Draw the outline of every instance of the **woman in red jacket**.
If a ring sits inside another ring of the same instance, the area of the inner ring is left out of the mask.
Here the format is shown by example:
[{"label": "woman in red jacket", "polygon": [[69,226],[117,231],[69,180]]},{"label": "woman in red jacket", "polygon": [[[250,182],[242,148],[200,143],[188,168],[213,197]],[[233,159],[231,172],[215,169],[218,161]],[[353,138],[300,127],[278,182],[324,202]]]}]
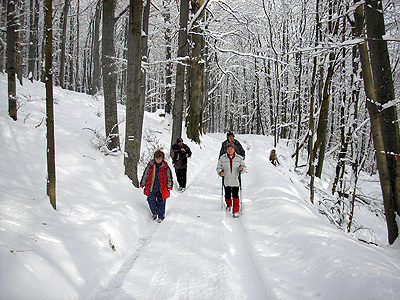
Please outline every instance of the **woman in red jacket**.
[{"label": "woman in red jacket", "polygon": [[173,187],[173,179],[171,170],[168,165],[166,161],[164,161],[164,154],[162,150],[157,150],[154,154],[154,159],[149,162],[145,169],[140,182],[140,186],[143,188],[144,186],[144,193],[147,197],[147,199],[152,215],[152,219],[157,221],[159,223],[163,221],[165,216],[165,208],[166,200],[170,195],[170,191]]}]

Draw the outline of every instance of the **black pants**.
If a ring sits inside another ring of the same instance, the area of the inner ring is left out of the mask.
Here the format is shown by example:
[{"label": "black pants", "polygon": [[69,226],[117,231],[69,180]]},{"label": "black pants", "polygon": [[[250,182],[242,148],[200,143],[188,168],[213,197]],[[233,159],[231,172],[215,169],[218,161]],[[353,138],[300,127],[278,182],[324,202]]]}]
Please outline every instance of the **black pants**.
[{"label": "black pants", "polygon": [[225,198],[228,199],[234,198],[234,199],[239,197],[239,187],[226,186],[225,189]]},{"label": "black pants", "polygon": [[184,169],[175,169],[175,171],[179,185],[182,188],[186,188],[187,174],[187,168],[182,168]]}]

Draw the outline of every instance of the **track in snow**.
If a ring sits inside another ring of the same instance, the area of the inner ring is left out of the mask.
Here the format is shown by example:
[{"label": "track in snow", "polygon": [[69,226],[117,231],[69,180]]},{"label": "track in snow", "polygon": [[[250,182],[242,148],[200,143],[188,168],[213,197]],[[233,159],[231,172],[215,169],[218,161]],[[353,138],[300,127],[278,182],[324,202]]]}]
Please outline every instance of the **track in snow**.
[{"label": "track in snow", "polygon": [[221,182],[215,173],[216,159],[206,165],[199,174],[188,186],[187,190],[182,194],[173,192],[171,196],[167,201],[167,212],[165,221],[160,224],[153,224],[135,251],[122,266],[120,270],[111,280],[106,289],[101,292],[96,299],[246,299],[271,299],[263,285],[248,249],[246,231],[240,219],[233,219],[231,213],[220,210],[221,188]]}]

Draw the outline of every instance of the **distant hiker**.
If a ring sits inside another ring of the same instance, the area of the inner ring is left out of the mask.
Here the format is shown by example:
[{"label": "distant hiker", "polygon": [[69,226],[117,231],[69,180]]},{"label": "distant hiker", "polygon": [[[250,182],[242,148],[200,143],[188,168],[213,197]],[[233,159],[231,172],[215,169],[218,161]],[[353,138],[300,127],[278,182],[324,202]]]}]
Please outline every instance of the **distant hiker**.
[{"label": "distant hiker", "polygon": [[245,151],[242,146],[240,142],[233,137],[235,137],[233,133],[232,132],[228,132],[227,135],[227,140],[224,141],[221,146],[219,157],[226,153],[225,148],[228,143],[232,143],[235,145],[236,149],[236,153],[240,155],[244,160],[245,158]]},{"label": "distant hiker", "polygon": [[186,189],[187,175],[187,160],[190,156],[191,158],[192,153],[190,149],[187,145],[183,143],[183,139],[182,138],[178,138],[176,144],[172,145],[172,150],[174,154],[173,159],[173,164],[175,169],[176,177],[177,175],[177,180],[179,184],[178,191],[183,191]]},{"label": "distant hiker", "polygon": [[278,164],[280,164],[277,158],[276,150],[274,149],[272,149],[270,153],[270,155],[269,159],[271,163],[275,166]]},{"label": "distant hiker", "polygon": [[235,153],[237,147],[232,143],[228,143],[225,147],[226,153],[219,158],[216,170],[219,175],[223,178],[224,187],[225,191],[225,201],[228,211],[232,210],[233,216],[235,218],[239,217],[239,210],[240,206],[239,197],[239,174],[246,172],[246,166],[244,160],[240,155]]},{"label": "distant hiker", "polygon": [[165,216],[165,212],[166,200],[170,195],[170,191],[173,187],[173,180],[172,173],[166,161],[164,161],[164,154],[162,150],[157,150],[154,154],[154,158],[148,163],[143,173],[140,183],[140,187],[144,188],[144,193],[147,197],[147,199],[152,215],[152,219],[160,223],[164,220]]}]

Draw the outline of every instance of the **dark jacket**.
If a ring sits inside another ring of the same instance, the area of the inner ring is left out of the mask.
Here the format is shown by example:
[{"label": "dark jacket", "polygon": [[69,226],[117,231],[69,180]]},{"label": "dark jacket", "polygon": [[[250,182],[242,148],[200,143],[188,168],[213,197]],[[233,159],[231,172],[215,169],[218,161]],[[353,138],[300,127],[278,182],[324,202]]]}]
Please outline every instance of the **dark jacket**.
[{"label": "dark jacket", "polygon": [[[167,199],[170,195],[170,191],[173,187],[173,180],[172,173],[166,161],[162,161],[159,168],[158,177],[159,183],[159,187],[163,200]],[[153,190],[156,176],[156,163],[154,159],[149,162],[144,171],[140,182],[140,186],[144,188],[144,193],[147,197]]]},{"label": "dark jacket", "polygon": [[[183,169],[187,168],[187,159],[186,154],[187,154],[189,158],[192,154],[192,153],[189,147],[185,144],[184,143],[182,147],[180,147],[177,143],[172,146],[172,150],[174,154],[173,159],[173,164],[176,169]],[[180,150],[183,148],[185,151]]]},{"label": "dark jacket", "polygon": [[[240,155],[244,160],[245,157],[245,151],[240,143],[240,142],[235,139],[232,141],[236,148],[236,150],[235,152]],[[225,148],[229,141],[227,140],[226,140],[222,143],[220,151],[219,156],[220,157],[224,154],[226,153]]]}]

